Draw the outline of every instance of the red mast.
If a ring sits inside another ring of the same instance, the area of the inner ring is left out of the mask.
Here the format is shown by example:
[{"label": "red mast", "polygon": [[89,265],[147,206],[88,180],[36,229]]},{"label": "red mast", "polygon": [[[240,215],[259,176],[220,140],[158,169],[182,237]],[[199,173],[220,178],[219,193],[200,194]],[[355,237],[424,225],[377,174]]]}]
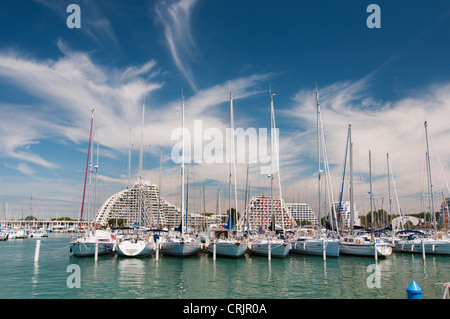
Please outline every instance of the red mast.
[{"label": "red mast", "polygon": [[81,233],[82,223],[82,222],[84,207],[85,194],[86,186],[87,175],[89,163],[90,151],[91,140],[93,123],[94,113],[93,115],[94,109],[92,109],[91,123],[90,128],[90,133],[88,150],[86,166],[85,175],[82,203],[80,219],[80,231]]}]

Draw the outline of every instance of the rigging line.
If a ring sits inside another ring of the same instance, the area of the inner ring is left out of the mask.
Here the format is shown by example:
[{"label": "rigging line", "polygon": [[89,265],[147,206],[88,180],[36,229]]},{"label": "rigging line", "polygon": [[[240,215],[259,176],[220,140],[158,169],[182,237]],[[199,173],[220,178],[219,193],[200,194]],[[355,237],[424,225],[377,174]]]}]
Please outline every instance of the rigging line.
[{"label": "rigging line", "polygon": [[349,142],[350,134],[350,129],[347,135],[347,139],[345,152],[343,170],[342,176],[342,181],[340,193],[339,206],[338,208],[339,212],[339,217],[337,221],[338,225],[339,223],[339,219],[342,219],[341,215],[342,213],[342,203],[344,188],[345,180],[346,166],[348,155],[348,149],[350,141]]},{"label": "rigging line", "polygon": [[391,165],[390,161],[389,160],[389,165],[390,175],[392,176],[392,180],[394,191],[394,192],[396,199],[397,206],[400,218],[402,229],[402,230],[405,229],[405,225],[403,223],[403,219],[399,203],[397,191],[395,183],[394,176]]},{"label": "rigging line", "polygon": [[428,135],[432,146],[434,151],[435,151],[436,156],[440,167],[443,178],[447,189],[448,194],[450,195],[450,189],[444,172],[443,169],[439,156],[434,143],[432,136],[430,132],[428,132]]},{"label": "rigging line", "polygon": [[[279,134],[277,134],[275,119],[274,108],[272,113],[273,119],[272,118],[273,123],[273,126],[275,131],[274,134],[274,148],[276,160],[276,167],[278,178],[278,182],[280,198],[280,204],[279,204],[281,211],[283,229],[285,229],[285,224],[283,208],[281,204],[282,196],[281,179],[280,175],[279,154],[279,147],[278,142]],[[271,107],[273,108],[273,103]],[[273,170],[272,173],[273,175]]]},{"label": "rigging line", "polygon": [[[322,144],[324,160],[325,173],[326,175],[328,190],[328,199],[331,200],[332,206],[331,204],[332,210],[332,219],[333,217],[335,222],[337,221],[336,208],[335,210],[333,191],[331,180],[331,177],[329,167],[327,150],[326,141],[321,114],[320,113],[319,117],[322,134]],[[338,231],[338,228],[335,229]],[[336,222],[336,226],[337,228],[337,224]]]}]

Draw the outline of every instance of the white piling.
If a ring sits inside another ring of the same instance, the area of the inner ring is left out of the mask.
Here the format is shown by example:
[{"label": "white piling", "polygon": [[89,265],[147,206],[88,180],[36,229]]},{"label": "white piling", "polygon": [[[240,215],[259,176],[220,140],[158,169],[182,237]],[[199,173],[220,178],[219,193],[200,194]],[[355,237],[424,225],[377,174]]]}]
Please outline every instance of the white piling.
[{"label": "white piling", "polygon": [[94,261],[97,262],[98,260],[98,240],[95,244],[95,250]]},{"label": "white piling", "polygon": [[271,261],[271,245],[269,240],[268,247],[268,261]]},{"label": "white piling", "polygon": [[424,262],[426,260],[426,256],[425,247],[424,239],[422,239],[422,254]]},{"label": "white piling", "polygon": [[156,242],[156,250],[155,255],[157,263],[159,260],[159,240],[157,237]]},{"label": "white piling", "polygon": [[322,238],[322,243],[323,257],[323,261],[326,261],[326,247],[325,238]]},{"label": "white piling", "polygon": [[216,242],[214,239],[213,244],[213,261],[216,261]]},{"label": "white piling", "polygon": [[34,258],[34,262],[37,263],[39,259],[40,245],[41,241],[39,238],[36,242],[35,254]]},{"label": "white piling", "polygon": [[377,244],[375,240],[374,244],[374,248],[375,262],[379,261],[378,260],[377,248]]}]

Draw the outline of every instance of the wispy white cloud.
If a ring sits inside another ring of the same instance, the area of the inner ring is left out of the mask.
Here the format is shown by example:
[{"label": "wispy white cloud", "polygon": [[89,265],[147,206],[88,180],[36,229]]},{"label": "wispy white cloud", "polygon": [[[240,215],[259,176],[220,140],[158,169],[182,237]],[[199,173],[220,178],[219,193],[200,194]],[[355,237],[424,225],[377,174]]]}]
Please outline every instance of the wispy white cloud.
[{"label": "wispy white cloud", "polygon": [[[445,140],[450,131],[444,114],[450,109],[449,83],[438,84],[395,101],[379,101],[372,97],[365,82],[352,82],[335,83],[320,90],[320,103],[327,143],[329,162],[332,167],[332,178],[336,197],[342,177],[343,164],[348,125],[351,124],[354,147],[355,174],[361,179],[358,183],[361,197],[367,198],[369,165],[368,152],[372,151],[372,164],[375,192],[378,196],[378,204],[381,205],[384,196],[385,210],[388,201],[387,186],[387,153],[389,153],[395,181],[400,199],[400,205],[404,211],[415,213],[420,210],[420,192],[425,191],[423,174],[425,169],[425,144],[424,121],[429,121],[429,134],[432,134],[435,148],[431,153],[434,164],[432,170],[436,175],[434,181],[436,189],[447,191],[441,171],[447,173],[450,169],[450,152],[445,145]],[[314,90],[300,90],[294,98],[294,107],[283,115],[293,119],[297,118],[304,130],[305,140],[310,143],[297,143],[297,153],[302,154],[306,162],[316,163],[316,120]],[[300,177],[303,181],[297,185],[309,183],[315,185],[312,174]],[[441,161],[442,169],[437,163],[437,153]],[[314,171],[314,163],[309,171]]]},{"label": "wispy white cloud", "polygon": [[178,0],[169,3],[163,2],[156,6],[156,12],[164,28],[164,35],[173,59],[176,66],[188,82],[192,89],[197,90],[192,70],[189,64],[188,60],[192,58],[197,49],[191,31],[191,15],[193,8],[198,1],[199,0]]},{"label": "wispy white cloud", "polygon": [[[17,89],[35,97],[37,102],[31,106],[5,104],[2,108],[1,126],[2,134],[0,138],[3,154],[47,167],[55,167],[52,163],[27,149],[26,146],[37,143],[41,139],[51,136],[78,142],[86,139],[86,124],[89,120],[91,107],[96,109],[96,131],[105,146],[115,148],[128,147],[128,138],[124,136],[124,131],[128,132],[128,127],[139,124],[140,113],[139,106],[144,96],[161,87],[160,83],[144,81],[137,76],[151,72],[155,64],[152,60],[141,67],[133,67],[123,71],[105,68],[95,65],[87,54],[68,51],[64,46],[65,56],[57,60],[38,61],[21,57],[16,54],[0,54],[0,77]],[[136,69],[134,77],[130,79],[130,72],[132,68]],[[63,47],[60,41],[59,46]]]},{"label": "wispy white cloud", "polygon": [[22,173],[23,175],[32,176],[35,172],[33,169],[26,164],[24,163],[20,163],[16,166],[12,166],[7,163],[5,163],[5,166],[8,168],[15,169]]},{"label": "wispy white cloud", "polygon": [[[29,164],[37,165],[47,168],[58,168],[56,161],[32,146],[50,140],[54,143],[74,143],[87,142],[91,109],[95,108],[95,124],[94,138],[100,140],[103,155],[116,160],[119,153],[125,154],[129,147],[129,129],[131,128],[131,140],[136,151],[140,142],[142,101],[145,95],[145,110],[144,143],[146,153],[148,153],[148,145],[152,145],[152,164],[145,165],[146,174],[151,174],[150,167],[155,167],[154,155],[159,154],[159,145],[163,146],[166,154],[170,154],[171,147],[177,142],[170,139],[172,130],[181,126],[181,94],[168,102],[154,103],[153,92],[160,90],[164,85],[158,81],[157,61],[151,60],[140,65],[132,65],[123,69],[110,68],[96,64],[88,54],[71,50],[63,41],[59,40],[58,46],[64,56],[55,60],[36,60],[14,52],[0,53],[0,78],[13,89],[30,97],[33,102],[29,105],[21,105],[5,102],[1,105],[0,128],[0,156],[8,161],[13,159],[23,165],[13,164],[13,169],[20,169],[23,174],[39,175],[39,171]],[[224,130],[229,126],[229,90],[232,89],[236,108],[242,99],[261,94],[263,83],[272,75],[268,74],[256,74],[231,80],[198,91],[195,95],[186,98],[186,128],[194,133],[193,120],[202,120],[204,129],[212,127]],[[223,179],[216,165],[192,165],[191,181],[198,181],[206,179]],[[122,176],[122,172],[106,172],[102,171],[99,176],[99,181],[123,188],[128,177]],[[178,166],[166,157],[165,164],[177,177]],[[80,146],[75,146],[74,151],[80,150]],[[178,178],[174,177],[174,182],[179,183]]]}]

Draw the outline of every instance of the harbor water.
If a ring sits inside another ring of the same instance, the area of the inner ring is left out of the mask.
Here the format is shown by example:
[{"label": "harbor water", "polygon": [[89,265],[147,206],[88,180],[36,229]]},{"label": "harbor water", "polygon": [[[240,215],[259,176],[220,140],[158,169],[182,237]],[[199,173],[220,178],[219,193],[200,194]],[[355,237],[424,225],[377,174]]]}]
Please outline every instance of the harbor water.
[{"label": "harbor water", "polygon": [[441,299],[444,292],[443,284],[450,281],[450,257],[427,255],[425,262],[420,255],[397,252],[385,259],[379,259],[376,264],[374,258],[364,257],[341,256],[337,258],[327,258],[325,264],[321,257],[290,254],[285,258],[272,258],[270,262],[265,257],[246,255],[240,259],[219,258],[214,262],[212,256],[202,252],[197,256],[180,258],[161,255],[158,262],[154,256],[142,258],[126,258],[113,255],[99,256],[97,263],[93,257],[71,257],[69,250],[70,237],[65,234],[50,234],[49,238],[42,238],[41,242],[38,262],[34,262],[36,239],[17,239],[0,242],[0,263],[2,271],[0,277],[0,299],[108,299],[112,298],[129,299],[332,299],[406,299],[406,289],[413,280],[422,288],[422,299]]}]

